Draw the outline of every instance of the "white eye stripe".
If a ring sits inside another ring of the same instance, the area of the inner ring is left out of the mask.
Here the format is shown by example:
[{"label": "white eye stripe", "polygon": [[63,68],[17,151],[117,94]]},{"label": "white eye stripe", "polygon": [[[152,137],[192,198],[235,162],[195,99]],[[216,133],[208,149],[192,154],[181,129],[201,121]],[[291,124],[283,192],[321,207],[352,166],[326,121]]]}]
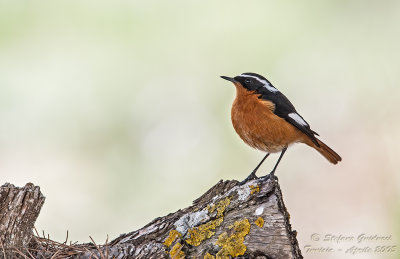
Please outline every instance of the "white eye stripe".
[{"label": "white eye stripe", "polygon": [[308,126],[308,124],[296,113],[291,113],[287,115],[294,120],[299,124],[303,126]]},{"label": "white eye stripe", "polygon": [[262,83],[265,88],[272,92],[278,92],[278,90],[274,87],[267,81],[259,78],[258,77],[244,74],[239,75],[242,77],[249,78],[253,78],[257,80],[258,82]]}]

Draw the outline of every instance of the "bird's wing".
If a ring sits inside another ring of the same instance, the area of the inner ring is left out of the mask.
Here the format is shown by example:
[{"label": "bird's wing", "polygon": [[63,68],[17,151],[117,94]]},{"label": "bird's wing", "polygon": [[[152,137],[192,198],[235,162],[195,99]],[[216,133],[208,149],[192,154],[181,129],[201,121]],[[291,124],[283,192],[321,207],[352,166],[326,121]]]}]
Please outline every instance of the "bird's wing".
[{"label": "bird's wing", "polygon": [[274,93],[264,93],[259,96],[259,98],[273,102],[275,104],[275,108],[274,113],[278,116],[284,119],[290,123],[301,131],[311,139],[318,147],[320,146],[315,136],[316,134],[318,137],[318,134],[312,130],[307,122],[303,118],[300,114],[298,114],[295,108],[285,95],[278,91]]}]

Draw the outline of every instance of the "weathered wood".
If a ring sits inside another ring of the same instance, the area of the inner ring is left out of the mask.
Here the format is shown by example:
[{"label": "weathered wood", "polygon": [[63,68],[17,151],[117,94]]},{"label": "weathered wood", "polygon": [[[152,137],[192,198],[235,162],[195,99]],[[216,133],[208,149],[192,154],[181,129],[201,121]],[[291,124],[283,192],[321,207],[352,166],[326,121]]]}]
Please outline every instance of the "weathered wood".
[{"label": "weathered wood", "polygon": [[6,257],[8,254],[10,256],[15,248],[20,248],[27,247],[33,235],[32,231],[36,220],[40,212],[42,206],[45,200],[45,198],[40,191],[40,188],[30,183],[26,184],[23,188],[18,188],[11,184],[7,183],[0,187],[0,248],[1,246],[0,255]]},{"label": "weathered wood", "polygon": [[108,253],[114,257],[127,256],[134,258],[227,258],[231,257],[246,258],[274,258],[279,259],[302,258],[296,238],[296,232],[291,230],[291,226],[289,222],[289,215],[284,204],[278,183],[274,181],[253,180],[241,186],[237,181],[221,181],[194,202],[193,206],[187,208],[157,219],[139,230],[121,236],[110,243]]},{"label": "weathered wood", "polygon": [[194,201],[192,206],[156,219],[139,230],[124,234],[104,245],[89,244],[69,245],[57,243],[48,239],[35,237],[30,244],[30,254],[35,258],[176,258],[272,258],[281,259],[302,258],[296,237],[296,232],[292,230],[289,221],[289,215],[285,207],[279,185],[277,181],[251,180],[242,186],[236,181],[220,181],[199,198]]}]

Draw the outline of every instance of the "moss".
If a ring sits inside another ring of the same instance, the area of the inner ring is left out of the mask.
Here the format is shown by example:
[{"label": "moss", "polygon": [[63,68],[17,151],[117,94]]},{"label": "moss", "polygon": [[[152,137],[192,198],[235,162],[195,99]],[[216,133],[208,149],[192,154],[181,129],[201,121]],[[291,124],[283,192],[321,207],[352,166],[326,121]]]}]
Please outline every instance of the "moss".
[{"label": "moss", "polygon": [[209,253],[207,252],[204,257],[203,259],[215,259],[215,257]]},{"label": "moss", "polygon": [[169,233],[168,237],[166,239],[163,244],[168,247],[172,246],[171,245],[176,239],[181,237],[182,236],[179,232],[175,230],[171,230]]},{"label": "moss", "polygon": [[185,259],[185,254],[182,250],[182,246],[183,247],[179,242],[175,244],[171,250],[170,253],[169,252],[171,258],[178,259]]},{"label": "moss", "polygon": [[256,221],[254,223],[261,228],[263,227],[264,223],[264,221],[262,217],[258,217]]},{"label": "moss", "polygon": [[215,233],[214,231],[217,227],[221,225],[224,219],[223,214],[227,207],[230,203],[230,197],[229,199],[228,197],[223,200],[222,200],[215,205],[211,206],[208,207],[209,213],[213,213],[216,209],[217,213],[217,218],[208,222],[188,230],[190,236],[189,238],[185,240],[187,244],[194,246],[198,246],[205,240],[212,237]]},{"label": "moss", "polygon": [[229,258],[229,256],[235,257],[244,254],[247,248],[244,244],[244,237],[249,233],[250,229],[250,224],[247,218],[243,220],[234,222],[234,224],[228,227],[233,230],[232,231],[229,236],[227,232],[220,234],[217,241],[216,240],[216,245],[220,246],[221,250],[217,253],[216,258],[221,259]]},{"label": "moss", "polygon": [[260,188],[259,185],[254,186],[252,185],[249,186],[251,190],[250,193],[251,195],[257,192],[260,192]]}]

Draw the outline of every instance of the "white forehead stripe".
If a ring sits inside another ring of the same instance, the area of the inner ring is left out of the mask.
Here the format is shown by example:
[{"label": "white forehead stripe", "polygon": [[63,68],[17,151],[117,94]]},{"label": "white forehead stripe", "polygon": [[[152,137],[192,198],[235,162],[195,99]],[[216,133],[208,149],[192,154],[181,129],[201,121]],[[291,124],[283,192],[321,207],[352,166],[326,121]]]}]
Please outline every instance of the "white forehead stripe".
[{"label": "white forehead stripe", "polygon": [[273,92],[278,92],[278,90],[274,87],[267,81],[259,78],[258,77],[244,74],[239,75],[242,77],[253,78],[257,80],[258,81],[263,84],[263,88],[264,87],[270,91]]},{"label": "white forehead stripe", "polygon": [[308,124],[296,113],[291,113],[287,115],[294,120],[299,124],[303,126],[307,126]]}]

